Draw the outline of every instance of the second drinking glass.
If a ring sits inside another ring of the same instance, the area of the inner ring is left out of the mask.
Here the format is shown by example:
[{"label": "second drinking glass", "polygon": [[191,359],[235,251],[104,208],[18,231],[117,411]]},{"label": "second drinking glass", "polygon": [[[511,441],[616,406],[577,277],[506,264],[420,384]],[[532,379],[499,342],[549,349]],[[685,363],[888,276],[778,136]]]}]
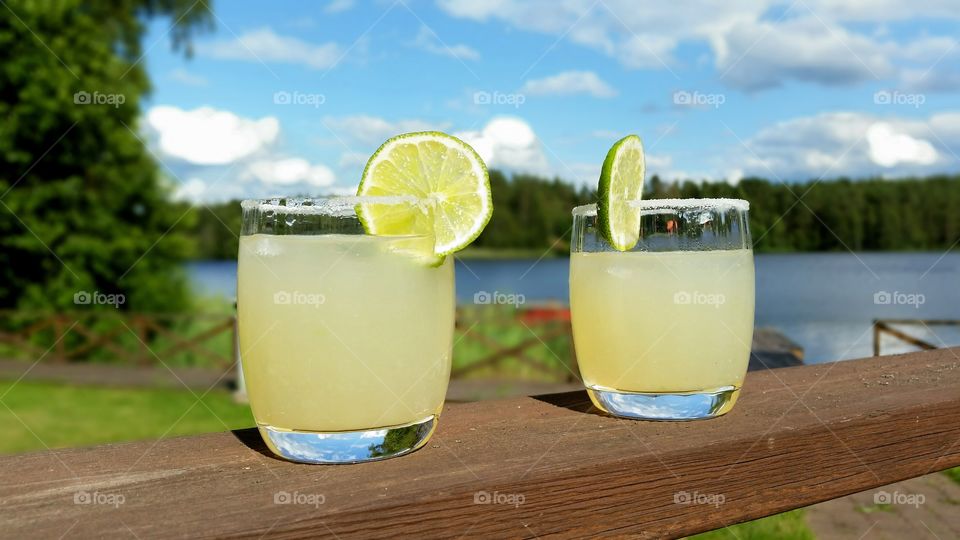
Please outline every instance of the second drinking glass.
[{"label": "second drinking glass", "polygon": [[752,341],[754,310],[754,268],[746,201],[725,199],[639,200],[630,203],[639,214],[639,240],[631,251],[616,251],[599,231],[596,205],[575,208],[570,267],[570,291],[574,342],[580,370],[590,398],[598,408],[616,416],[657,420],[688,420],[713,417],[728,412],[736,402],[747,369]]}]

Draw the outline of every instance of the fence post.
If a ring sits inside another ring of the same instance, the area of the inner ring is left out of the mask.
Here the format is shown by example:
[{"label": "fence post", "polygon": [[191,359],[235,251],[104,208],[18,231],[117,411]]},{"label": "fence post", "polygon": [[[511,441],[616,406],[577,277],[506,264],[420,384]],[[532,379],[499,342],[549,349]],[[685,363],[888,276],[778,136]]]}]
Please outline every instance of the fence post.
[{"label": "fence post", "polygon": [[882,324],[879,320],[873,319],[873,356],[880,356],[881,325]]}]

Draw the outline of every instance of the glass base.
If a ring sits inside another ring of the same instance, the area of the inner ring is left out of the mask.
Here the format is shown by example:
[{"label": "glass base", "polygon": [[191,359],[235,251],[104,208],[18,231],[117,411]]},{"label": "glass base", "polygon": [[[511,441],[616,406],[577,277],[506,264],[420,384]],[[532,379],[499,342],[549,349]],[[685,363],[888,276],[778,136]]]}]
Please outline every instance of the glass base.
[{"label": "glass base", "polygon": [[646,393],[624,392],[587,386],[588,395],[595,406],[605,412],[614,416],[631,419],[681,421],[713,418],[724,414],[731,410],[740,392],[739,387],[727,386],[714,389],[692,392],[662,393]]},{"label": "glass base", "polygon": [[285,459],[296,462],[316,464],[329,464],[352,463],[380,460],[403,455],[417,450],[426,443],[436,428],[438,419],[437,415],[432,415],[425,419],[409,424],[359,431],[329,432],[316,432],[287,430],[265,425],[258,425],[260,433],[267,445],[273,453]]}]

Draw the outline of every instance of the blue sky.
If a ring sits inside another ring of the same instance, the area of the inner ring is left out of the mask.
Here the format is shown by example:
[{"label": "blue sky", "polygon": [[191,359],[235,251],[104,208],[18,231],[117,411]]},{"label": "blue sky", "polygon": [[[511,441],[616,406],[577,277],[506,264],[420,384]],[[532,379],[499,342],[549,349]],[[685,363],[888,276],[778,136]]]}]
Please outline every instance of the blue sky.
[{"label": "blue sky", "polygon": [[170,51],[167,19],[151,22],[145,61],[155,86],[144,107],[143,128],[181,198],[205,201],[278,194],[348,192],[355,188],[365,160],[385,138],[405,131],[440,129],[460,136],[475,146],[491,167],[556,176],[575,183],[594,184],[605,152],[614,140],[631,132],[641,135],[647,147],[649,173],[674,178],[737,180],[753,174],[779,181],[954,172],[960,169],[960,48],[956,45],[960,3],[931,1],[912,7],[888,0],[700,1],[673,3],[614,0],[494,0],[483,2],[444,0],[293,2],[220,1],[215,4],[215,29],[195,38],[196,55],[190,60]]}]

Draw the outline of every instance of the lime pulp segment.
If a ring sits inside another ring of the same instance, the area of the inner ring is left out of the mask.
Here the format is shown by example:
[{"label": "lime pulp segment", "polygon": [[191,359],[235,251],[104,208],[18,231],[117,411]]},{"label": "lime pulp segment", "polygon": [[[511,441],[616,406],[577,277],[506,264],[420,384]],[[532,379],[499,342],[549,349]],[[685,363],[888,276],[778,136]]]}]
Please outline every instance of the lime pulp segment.
[{"label": "lime pulp segment", "polygon": [[378,235],[428,235],[434,239],[433,251],[435,255],[441,257],[464,248],[480,234],[492,215],[492,198],[487,170],[482,160],[470,146],[455,137],[439,132],[419,132],[401,135],[387,140],[371,157],[364,171],[358,190],[359,196],[413,196],[417,202],[405,204],[360,203],[357,210],[366,232]]}]

